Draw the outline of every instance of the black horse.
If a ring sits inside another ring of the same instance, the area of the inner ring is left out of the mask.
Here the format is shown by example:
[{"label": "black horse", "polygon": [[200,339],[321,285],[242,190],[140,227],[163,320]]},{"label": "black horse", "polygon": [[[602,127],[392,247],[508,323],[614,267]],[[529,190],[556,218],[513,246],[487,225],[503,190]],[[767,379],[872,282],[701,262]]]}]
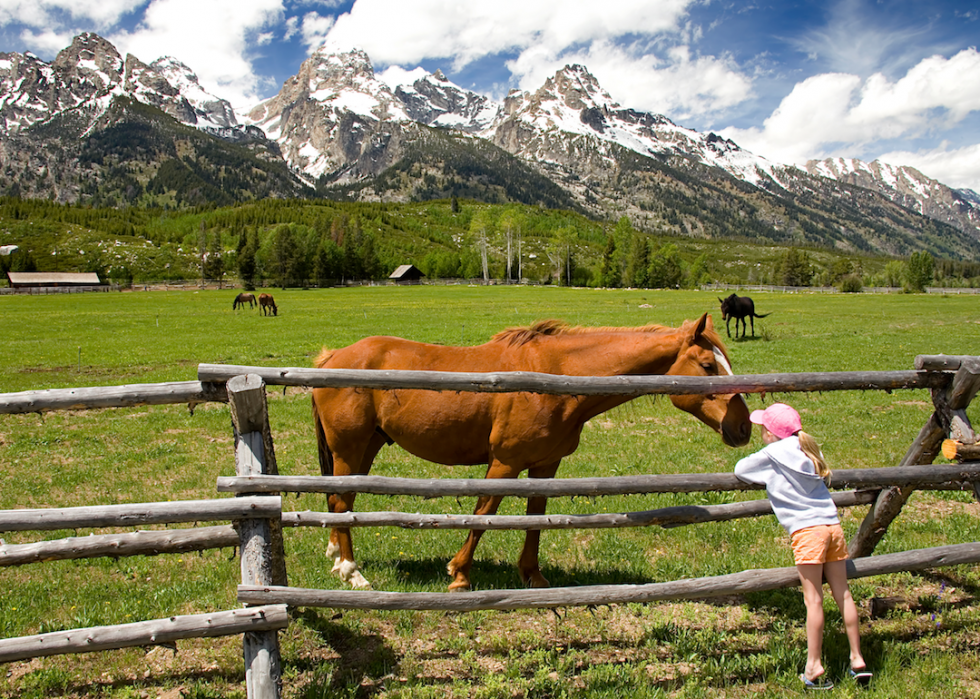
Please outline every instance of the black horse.
[{"label": "black horse", "polygon": [[754,338],[754,317],[763,318],[771,314],[756,314],[754,308],[754,303],[750,297],[740,297],[733,293],[728,297],[724,299],[719,298],[721,305],[722,318],[726,323],[726,331],[730,338],[729,322],[731,318],[735,318],[736,322],[736,340],[738,337],[738,331],[739,321],[742,325],[742,337],[744,338],[746,326],[745,321],[745,317],[749,318],[752,331],[752,335]]}]

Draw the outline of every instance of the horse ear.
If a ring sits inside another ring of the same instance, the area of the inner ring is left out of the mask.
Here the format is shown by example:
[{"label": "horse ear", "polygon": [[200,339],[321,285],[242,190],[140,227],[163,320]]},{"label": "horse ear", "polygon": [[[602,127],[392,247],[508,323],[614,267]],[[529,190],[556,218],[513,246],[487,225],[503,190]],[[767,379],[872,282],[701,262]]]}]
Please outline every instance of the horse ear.
[{"label": "horse ear", "polygon": [[693,336],[693,340],[696,341],[702,336],[706,329],[713,330],[713,326],[710,314],[706,312],[700,317],[695,326]]}]

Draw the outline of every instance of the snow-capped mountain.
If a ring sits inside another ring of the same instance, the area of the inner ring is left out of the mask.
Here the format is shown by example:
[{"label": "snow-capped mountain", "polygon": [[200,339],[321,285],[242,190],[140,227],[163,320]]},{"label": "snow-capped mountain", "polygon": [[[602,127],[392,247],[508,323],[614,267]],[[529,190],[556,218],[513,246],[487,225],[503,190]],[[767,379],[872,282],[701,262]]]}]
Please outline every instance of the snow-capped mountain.
[{"label": "snow-capped mountain", "polygon": [[643,155],[656,157],[677,156],[693,159],[707,165],[720,167],[740,179],[757,184],[764,178],[772,176],[773,165],[764,159],[741,149],[733,142],[712,134],[705,135],[676,125],[666,117],[624,108],[602,89],[597,80],[583,65],[570,65],[560,70],[534,93],[513,91],[505,98],[500,115],[485,135],[506,149],[527,159],[559,163],[579,157],[582,139],[591,140],[601,151],[604,144],[614,144]]},{"label": "snow-capped mountain", "polygon": [[879,192],[894,202],[930,218],[948,223],[964,230],[971,228],[980,231],[980,196],[971,190],[958,191],[926,176],[914,168],[906,166],[894,166],[877,160],[868,163],[855,159],[833,158],[820,161],[812,160],[807,163],[806,170],[813,174],[856,185]]},{"label": "snow-capped mountain", "polygon": [[[704,134],[678,125],[665,117],[619,105],[583,65],[565,66],[534,91],[512,91],[500,103],[454,84],[441,73],[389,71],[379,78],[365,52],[316,50],[275,96],[236,116],[228,102],[203,90],[191,69],[170,57],[146,64],[130,54],[123,59],[111,44],[94,34],[82,34],[50,64],[29,53],[0,55],[0,191],[72,202],[89,196],[105,202],[99,188],[112,181],[111,201],[149,201],[156,205],[170,197],[197,203],[209,197],[295,196],[313,186],[334,189],[333,195],[386,201],[460,196],[569,208],[606,220],[627,216],[641,229],[707,238],[733,236],[903,255],[928,244],[940,254],[973,258],[980,231],[980,196],[955,192],[911,169],[841,160],[812,163],[806,170],[774,164],[713,133]],[[171,122],[146,104],[218,141],[197,141],[190,157]],[[131,175],[103,163],[128,161]],[[246,152],[226,150],[227,142],[242,146]],[[149,148],[146,127],[157,134]],[[255,179],[241,173],[270,172]]]},{"label": "snow-capped mountain", "polygon": [[426,125],[453,129],[472,134],[478,134],[486,130],[498,116],[501,106],[492,99],[464,89],[453,83],[439,70],[429,74],[420,69],[411,74],[412,80],[395,85],[394,95],[403,103],[407,115],[412,119]]},{"label": "snow-capped mountain", "polygon": [[230,103],[205,91],[189,68],[173,58],[161,58],[148,65],[129,54],[124,60],[112,44],[95,34],[87,33],[80,35],[49,64],[31,54],[0,53],[0,132],[13,133],[70,110],[86,111],[94,118],[105,111],[114,96],[128,96],[161,109],[178,121],[203,128],[228,129],[238,124]]},{"label": "snow-capped mountain", "polygon": [[361,51],[336,54],[321,48],[313,53],[302,65],[299,72],[285,82],[278,95],[259,104],[247,113],[245,121],[262,129],[269,138],[279,143],[285,158],[290,165],[313,179],[327,174],[336,176],[345,171],[382,138],[385,123],[412,123],[401,102],[389,86],[376,78],[368,55]]}]

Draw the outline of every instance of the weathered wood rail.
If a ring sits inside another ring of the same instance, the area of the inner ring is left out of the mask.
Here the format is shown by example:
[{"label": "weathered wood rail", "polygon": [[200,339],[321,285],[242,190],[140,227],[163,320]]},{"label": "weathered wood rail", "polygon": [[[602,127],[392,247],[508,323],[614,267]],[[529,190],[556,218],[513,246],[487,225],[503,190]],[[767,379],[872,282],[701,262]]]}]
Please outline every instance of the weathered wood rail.
[{"label": "weathered wood rail", "polygon": [[[686,599],[699,599],[792,587],[800,583],[796,567],[748,570],[726,575],[638,585],[602,585],[544,589],[472,591],[464,594],[446,593],[411,593],[356,590],[322,590],[266,586],[239,586],[239,601],[258,603],[274,601],[292,606],[360,609],[470,611],[491,609],[550,608],[664,601]],[[973,564],[980,561],[980,543],[967,543],[884,555],[848,561],[848,578],[855,578],[963,564]]]},{"label": "weathered wood rail", "polygon": [[120,625],[92,627],[0,640],[0,662],[8,662],[52,655],[89,652],[170,643],[180,640],[195,638],[204,638],[274,631],[288,626],[287,605],[265,605],[244,609],[193,615],[175,616],[164,619],[152,620]]},{"label": "weathered wood rail", "polygon": [[[67,529],[117,527],[262,518],[278,518],[281,514],[281,497],[252,496],[221,500],[182,501],[50,509],[25,509],[0,511],[0,531],[47,531]],[[186,529],[173,529],[94,535],[23,544],[8,544],[0,542],[0,566],[11,566],[46,561],[99,557],[117,557],[168,554],[240,546],[239,534],[232,525]]]}]

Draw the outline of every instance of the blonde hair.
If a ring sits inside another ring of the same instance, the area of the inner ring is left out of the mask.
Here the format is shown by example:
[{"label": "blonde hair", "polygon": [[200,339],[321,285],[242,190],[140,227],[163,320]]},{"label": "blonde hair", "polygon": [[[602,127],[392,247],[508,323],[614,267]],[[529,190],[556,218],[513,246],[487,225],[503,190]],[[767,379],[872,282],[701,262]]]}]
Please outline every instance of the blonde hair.
[{"label": "blonde hair", "polygon": [[801,430],[797,434],[801,448],[814,464],[817,476],[819,476],[829,485],[832,473],[823,455],[819,445],[813,437],[807,433]]}]

